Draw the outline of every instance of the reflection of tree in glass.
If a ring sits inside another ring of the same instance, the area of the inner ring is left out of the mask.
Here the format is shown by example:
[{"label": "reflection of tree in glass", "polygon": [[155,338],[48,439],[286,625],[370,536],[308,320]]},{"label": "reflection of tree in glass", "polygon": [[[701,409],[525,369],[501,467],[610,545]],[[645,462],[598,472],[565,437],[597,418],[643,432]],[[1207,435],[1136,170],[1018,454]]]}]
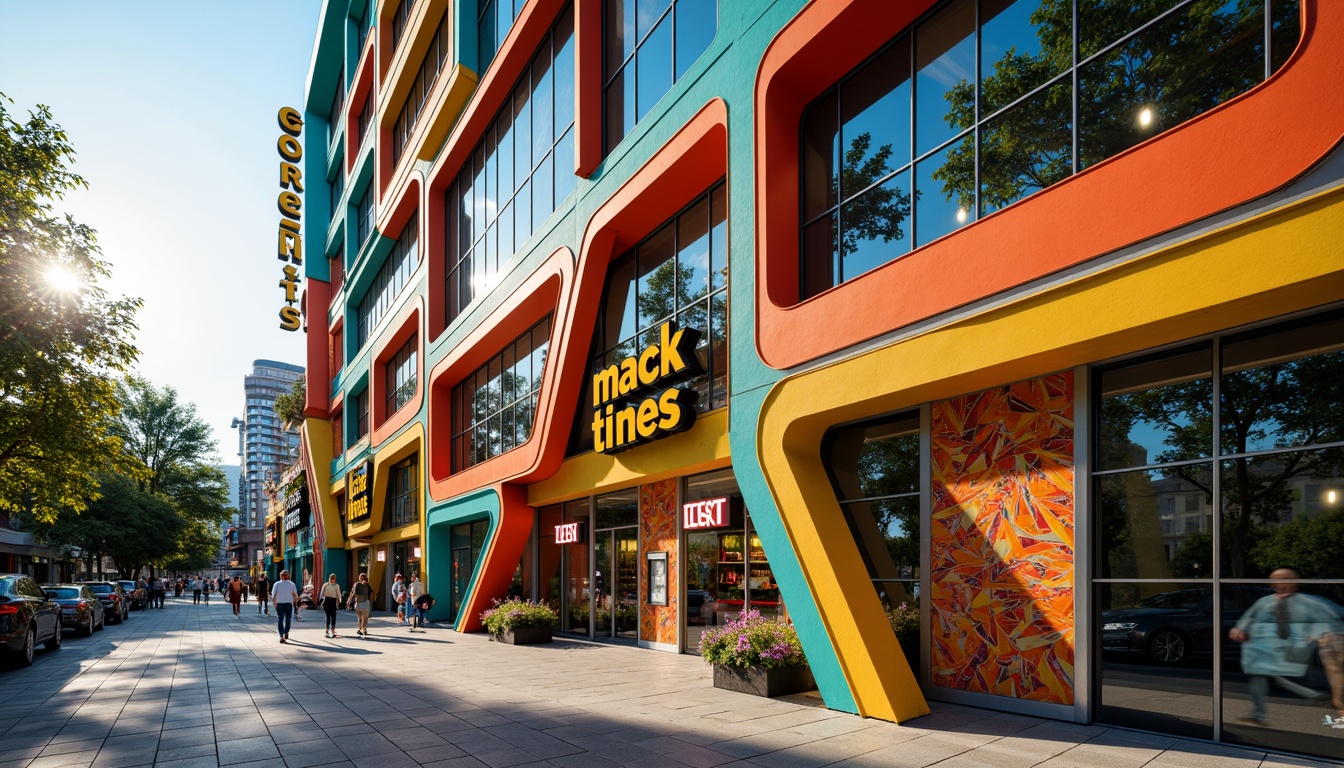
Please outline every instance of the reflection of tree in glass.
[{"label": "reflection of tree in glass", "polygon": [[[846,203],[843,208],[840,239],[842,256],[857,253],[863,241],[874,241],[880,238],[884,243],[904,239],[905,234],[901,226],[911,214],[912,194],[892,185],[884,185],[869,190],[861,196]],[[884,144],[869,156],[872,138],[868,131],[855,136],[844,156],[835,199],[842,199],[868,187],[891,172],[888,161],[893,153],[891,144]]]},{"label": "reflection of tree in glass", "polygon": [[[1222,379],[1221,455],[1241,455],[1271,439],[1276,447],[1301,446],[1344,441],[1344,351],[1260,366],[1226,374]],[[1282,511],[1289,508],[1293,496],[1289,481],[1298,476],[1337,477],[1344,473],[1344,450],[1280,453],[1272,461],[1235,459],[1224,464],[1222,488],[1223,518],[1222,542],[1228,554],[1225,573],[1234,578],[1254,577],[1250,555],[1258,538],[1269,532],[1257,529],[1279,523]],[[1170,448],[1155,458],[1160,463],[1206,454],[1213,424],[1206,387],[1193,382],[1147,390],[1123,399],[1132,413],[1123,418],[1151,421],[1168,431]],[[1168,473],[1201,488],[1211,500],[1212,490],[1202,465],[1171,468]]]},{"label": "reflection of tree in glass", "polygon": [[[868,442],[860,454],[858,468],[862,496],[870,498],[910,492],[919,488],[919,459],[918,434]],[[879,531],[884,535],[887,552],[896,571],[892,576],[912,573],[919,565],[919,506],[917,498],[909,497],[910,504],[896,499],[889,503],[869,504]]]},{"label": "reflection of tree in glass", "polygon": [[[1264,78],[1263,0],[1198,0],[1079,69],[1079,168],[1089,167],[1248,90]],[[1068,78],[981,126],[980,193],[984,210],[995,210],[1068,176],[1072,170],[1071,130],[1072,93]],[[1040,52],[1031,56],[1010,48],[983,77],[981,113],[989,114],[1069,69],[1073,56],[1073,0],[1043,0],[1030,18],[1039,39]],[[1078,0],[1083,58],[1119,39],[1173,5],[1169,0]],[[975,198],[975,146],[969,141],[952,147],[946,164],[933,177],[943,182],[945,195],[970,210]],[[949,125],[957,129],[970,129],[977,120],[974,82],[963,80],[947,93]],[[1138,119],[1147,108],[1149,121]],[[1285,22],[1295,14],[1284,12]]]},{"label": "reflection of tree in glass", "polygon": [[657,267],[649,275],[638,296],[639,314],[646,322],[657,321],[670,316],[676,311],[676,300],[678,295],[686,295],[690,289],[691,281],[694,276],[694,271],[687,267],[681,267],[674,258],[669,258]]}]

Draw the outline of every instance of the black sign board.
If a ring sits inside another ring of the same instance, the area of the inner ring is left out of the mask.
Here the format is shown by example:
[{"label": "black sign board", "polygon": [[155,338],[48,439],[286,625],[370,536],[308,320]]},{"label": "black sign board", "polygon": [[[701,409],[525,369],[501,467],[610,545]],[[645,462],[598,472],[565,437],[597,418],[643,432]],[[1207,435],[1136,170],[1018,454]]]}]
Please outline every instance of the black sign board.
[{"label": "black sign board", "polygon": [[310,524],[310,508],[306,480],[295,490],[288,493],[285,497],[285,510],[284,524],[286,533],[306,527]]},{"label": "black sign board", "polygon": [[372,474],[370,461],[364,461],[346,475],[346,485],[347,501],[346,510],[348,523],[356,523],[368,518],[371,514],[372,492]]}]

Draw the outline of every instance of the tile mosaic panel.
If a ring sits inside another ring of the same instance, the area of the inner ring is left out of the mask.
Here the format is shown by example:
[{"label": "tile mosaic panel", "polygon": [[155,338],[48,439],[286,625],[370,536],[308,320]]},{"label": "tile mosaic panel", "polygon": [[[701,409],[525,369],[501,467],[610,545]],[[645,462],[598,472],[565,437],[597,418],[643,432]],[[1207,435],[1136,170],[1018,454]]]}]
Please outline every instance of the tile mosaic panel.
[{"label": "tile mosaic panel", "polygon": [[[640,519],[640,640],[675,645],[677,641],[677,618],[679,587],[678,574],[678,538],[677,479],[671,479],[641,486],[639,499]],[[646,553],[661,551],[668,552],[668,606],[651,606],[647,604],[648,575]]]},{"label": "tile mosaic panel", "polygon": [[1072,704],[1074,673],[1073,574],[1074,521],[1073,374],[1067,371],[932,404],[931,430],[931,617],[932,681],[935,686],[1052,703]]}]

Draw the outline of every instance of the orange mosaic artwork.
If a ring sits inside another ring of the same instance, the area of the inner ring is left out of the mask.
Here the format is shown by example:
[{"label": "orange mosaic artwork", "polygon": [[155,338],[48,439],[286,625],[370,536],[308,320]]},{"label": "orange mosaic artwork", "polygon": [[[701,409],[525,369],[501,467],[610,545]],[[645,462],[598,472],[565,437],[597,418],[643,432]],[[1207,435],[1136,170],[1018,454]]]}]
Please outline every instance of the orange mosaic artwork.
[{"label": "orange mosaic artwork", "polygon": [[[673,479],[642,485],[640,490],[640,640],[673,645],[677,642],[677,596],[679,592],[678,572],[677,481]],[[645,553],[663,551],[668,552],[668,606],[648,606],[648,564]]]},{"label": "orange mosaic artwork", "polygon": [[1074,555],[1073,375],[1068,371],[940,402],[932,405],[931,448],[931,666],[934,686],[1053,703],[1072,704],[1074,669],[1073,575]]}]

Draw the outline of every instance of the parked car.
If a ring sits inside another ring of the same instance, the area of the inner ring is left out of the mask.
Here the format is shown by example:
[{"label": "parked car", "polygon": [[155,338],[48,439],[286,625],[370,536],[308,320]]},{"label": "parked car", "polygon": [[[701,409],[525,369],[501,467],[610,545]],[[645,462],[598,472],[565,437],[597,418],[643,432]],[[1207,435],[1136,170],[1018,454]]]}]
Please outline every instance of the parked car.
[{"label": "parked car", "polygon": [[136,581],[132,580],[118,580],[116,583],[121,586],[126,593],[129,603],[128,610],[143,610],[146,608],[148,596],[143,589],[139,588]]},{"label": "parked car", "polygon": [[10,655],[20,666],[32,665],[36,645],[42,642],[49,651],[59,650],[61,645],[62,623],[60,607],[48,597],[32,578],[22,574],[0,574],[0,649]]},{"label": "parked car", "polygon": [[86,581],[79,584],[88,585],[109,615],[111,623],[120,624],[129,617],[129,598],[125,591],[118,583],[111,581]]},{"label": "parked car", "polygon": [[87,637],[104,628],[105,609],[89,586],[78,584],[49,584],[42,586],[48,597],[61,606],[63,628],[76,630],[80,635]]},{"label": "parked car", "polygon": [[[1102,611],[1102,650],[1126,653],[1141,653],[1159,664],[1172,665],[1185,661],[1195,655],[1212,655],[1214,636],[1226,637],[1228,631],[1259,598],[1272,593],[1270,588],[1250,585],[1225,585],[1222,590],[1221,629],[1213,626],[1213,599],[1211,587],[1178,590],[1156,594],[1142,599],[1136,607]],[[1230,655],[1236,651],[1235,643],[1223,642],[1224,653]]]}]

